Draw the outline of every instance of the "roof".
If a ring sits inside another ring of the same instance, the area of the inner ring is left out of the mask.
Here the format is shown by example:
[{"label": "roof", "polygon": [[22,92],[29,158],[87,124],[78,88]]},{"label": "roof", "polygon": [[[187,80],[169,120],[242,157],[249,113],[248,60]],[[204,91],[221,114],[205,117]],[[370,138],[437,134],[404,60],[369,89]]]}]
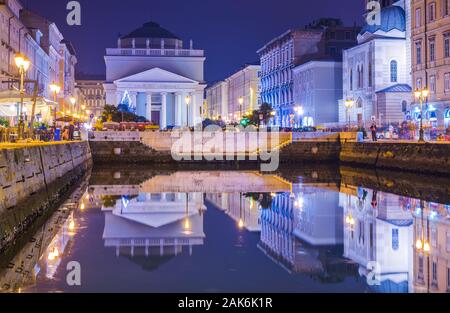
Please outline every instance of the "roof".
[{"label": "roof", "polygon": [[367,32],[374,34],[378,31],[389,32],[396,29],[402,32],[406,32],[406,17],[404,9],[402,7],[395,5],[390,6],[386,7],[381,10],[381,23],[377,25],[377,24],[373,25],[365,24],[360,33],[361,35]]},{"label": "roof", "polygon": [[406,84],[397,84],[395,85],[394,85],[378,91],[375,93],[408,93],[412,92],[412,87]]},{"label": "roof", "polygon": [[122,39],[133,38],[159,38],[172,39],[176,39],[180,40],[180,38],[169,31],[163,28],[157,23],[151,21],[146,23],[141,27],[137,29],[136,29],[127,35],[120,38]]}]

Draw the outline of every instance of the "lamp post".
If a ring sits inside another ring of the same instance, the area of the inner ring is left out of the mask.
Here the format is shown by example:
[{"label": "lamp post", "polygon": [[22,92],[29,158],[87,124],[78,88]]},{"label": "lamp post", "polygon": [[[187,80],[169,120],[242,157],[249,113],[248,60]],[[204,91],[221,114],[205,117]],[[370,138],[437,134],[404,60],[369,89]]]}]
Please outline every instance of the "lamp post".
[{"label": "lamp post", "polygon": [[420,90],[421,89],[417,89],[415,92],[415,97],[419,100],[420,106],[420,124],[419,137],[419,141],[420,143],[424,143],[425,142],[424,138],[423,119],[423,101],[427,99],[429,92],[427,88]]},{"label": "lamp post", "polygon": [[30,62],[27,58],[20,54],[17,54],[15,58],[15,62],[17,67],[18,67],[20,76],[20,108],[19,113],[18,132],[19,140],[23,139],[24,123],[23,111],[24,89],[24,78],[25,72],[29,69],[30,63]]},{"label": "lamp post", "polygon": [[190,95],[188,95],[185,97],[185,101],[187,108],[187,126],[189,129],[189,110],[191,99]]},{"label": "lamp post", "polygon": [[301,127],[301,123],[300,116],[302,116],[304,114],[304,110],[302,106],[297,106],[295,107],[294,108],[295,113],[296,111],[297,116],[298,126]]},{"label": "lamp post", "polygon": [[53,94],[54,98],[54,103],[55,107],[54,112],[54,125],[56,129],[57,110],[57,95],[60,91],[61,87],[54,82],[49,86]]},{"label": "lamp post", "polygon": [[349,112],[350,108],[352,108],[354,104],[354,101],[350,99],[345,101],[346,113],[348,125],[348,128],[350,128],[350,117]]}]

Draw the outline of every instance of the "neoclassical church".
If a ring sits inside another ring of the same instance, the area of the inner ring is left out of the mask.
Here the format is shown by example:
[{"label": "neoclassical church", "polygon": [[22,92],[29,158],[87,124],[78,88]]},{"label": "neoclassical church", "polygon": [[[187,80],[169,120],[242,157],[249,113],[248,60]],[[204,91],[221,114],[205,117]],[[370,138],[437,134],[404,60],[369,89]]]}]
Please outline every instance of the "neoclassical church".
[{"label": "neoclassical church", "polygon": [[[377,24],[367,21],[358,36],[358,45],[345,51],[343,55],[343,98],[339,103],[339,120],[342,124],[348,121],[360,125],[370,123],[374,120],[379,124],[404,121],[404,115],[412,100],[411,77],[411,62],[410,1],[402,0],[399,1],[386,1],[380,2],[382,7],[380,19],[381,23]],[[347,109],[345,105],[348,100],[352,101],[352,106]]]},{"label": "neoclassical church", "polygon": [[106,103],[112,105],[126,104],[135,113],[146,118],[162,129],[172,126],[193,126],[201,122],[204,89],[206,85],[204,81],[204,50],[193,50],[193,43],[191,40],[188,48],[184,48],[182,40],[178,37],[155,22],[148,22],[141,27],[118,39],[117,48],[110,48],[106,49],[105,61],[106,65],[106,81],[104,85],[106,96]]}]

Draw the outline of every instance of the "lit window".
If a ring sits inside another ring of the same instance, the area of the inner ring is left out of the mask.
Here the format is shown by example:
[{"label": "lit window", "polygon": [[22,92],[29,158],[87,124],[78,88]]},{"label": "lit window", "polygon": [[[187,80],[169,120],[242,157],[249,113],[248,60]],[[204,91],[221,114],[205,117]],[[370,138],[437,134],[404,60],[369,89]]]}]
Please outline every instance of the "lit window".
[{"label": "lit window", "polygon": [[430,76],[430,91],[433,93],[437,92],[436,91],[436,76]]},{"label": "lit window", "polygon": [[398,80],[398,65],[397,61],[393,60],[390,64],[390,76],[391,82],[397,82]]},{"label": "lit window", "polygon": [[444,86],[445,92],[449,92],[450,90],[450,73],[445,73],[444,76]]}]

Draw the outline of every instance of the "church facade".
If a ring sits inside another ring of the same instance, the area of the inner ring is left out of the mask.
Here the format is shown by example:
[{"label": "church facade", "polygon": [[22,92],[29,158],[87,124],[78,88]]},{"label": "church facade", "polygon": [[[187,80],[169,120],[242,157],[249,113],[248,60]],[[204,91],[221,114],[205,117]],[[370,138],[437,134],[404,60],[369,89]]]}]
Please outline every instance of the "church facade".
[{"label": "church facade", "polygon": [[183,48],[183,41],[175,35],[153,22],[149,22],[129,34],[118,39],[117,48],[110,48],[106,50],[105,60],[106,66],[106,79],[104,86],[106,97],[106,104],[119,106],[127,105],[129,110],[145,118],[164,130],[169,126],[182,127],[188,125],[192,127],[201,122],[203,112],[204,84],[204,64],[205,58],[203,50],[193,49],[193,44],[191,40],[188,48]]},{"label": "church facade", "polygon": [[[375,121],[379,124],[384,124],[403,121],[406,111],[412,102],[411,73],[411,62],[410,1],[400,0],[393,3],[387,2],[382,4],[381,17],[381,23],[377,25],[365,24],[358,37],[358,45],[345,51],[343,55],[343,98],[339,103],[339,123],[349,122],[353,125],[363,125]],[[345,103],[351,103],[351,107],[346,107]]]}]

